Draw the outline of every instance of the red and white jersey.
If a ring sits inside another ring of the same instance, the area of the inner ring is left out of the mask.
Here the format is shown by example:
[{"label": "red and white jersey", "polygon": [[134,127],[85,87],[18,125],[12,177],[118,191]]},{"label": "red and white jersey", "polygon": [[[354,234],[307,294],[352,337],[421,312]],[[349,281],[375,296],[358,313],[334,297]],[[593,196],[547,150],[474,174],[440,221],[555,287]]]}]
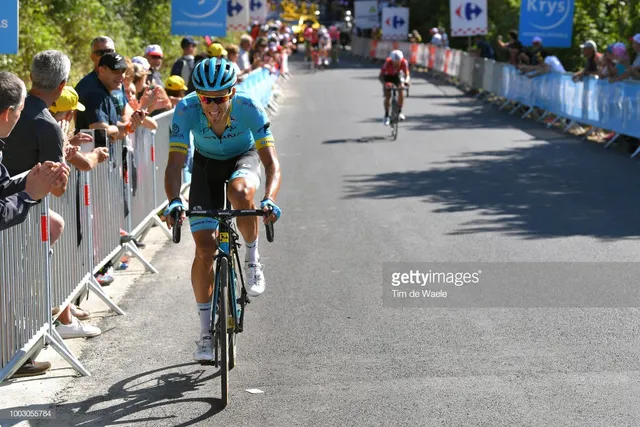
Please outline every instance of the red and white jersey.
[{"label": "red and white jersey", "polygon": [[402,59],[398,68],[395,67],[391,58],[387,58],[382,68],[383,75],[388,76],[394,76],[398,75],[402,71],[406,76],[408,73],[408,61],[404,58]]}]

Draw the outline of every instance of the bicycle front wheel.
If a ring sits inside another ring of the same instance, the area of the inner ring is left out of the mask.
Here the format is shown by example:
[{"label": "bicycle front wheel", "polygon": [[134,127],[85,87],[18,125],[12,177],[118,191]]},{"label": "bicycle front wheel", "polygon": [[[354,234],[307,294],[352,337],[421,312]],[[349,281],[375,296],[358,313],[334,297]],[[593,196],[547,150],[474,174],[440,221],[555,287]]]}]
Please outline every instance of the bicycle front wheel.
[{"label": "bicycle front wheel", "polygon": [[229,266],[227,258],[222,257],[220,260],[219,279],[219,323],[218,338],[220,342],[220,359],[221,389],[221,396],[223,407],[228,404],[229,357],[229,346],[227,329],[227,325],[229,313]]}]

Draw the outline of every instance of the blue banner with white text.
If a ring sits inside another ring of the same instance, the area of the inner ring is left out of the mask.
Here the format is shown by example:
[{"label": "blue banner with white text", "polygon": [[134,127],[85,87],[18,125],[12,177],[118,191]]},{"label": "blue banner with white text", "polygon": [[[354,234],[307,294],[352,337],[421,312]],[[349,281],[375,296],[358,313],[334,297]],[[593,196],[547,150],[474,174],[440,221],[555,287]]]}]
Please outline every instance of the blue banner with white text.
[{"label": "blue banner with white text", "polygon": [[520,12],[519,33],[519,40],[526,46],[532,45],[533,39],[539,36],[542,40],[542,45],[546,47],[556,47],[569,48],[572,44],[572,37],[574,10],[574,0],[522,0]]},{"label": "blue banner with white text", "polygon": [[18,54],[19,36],[19,29],[18,0],[3,0],[2,5],[0,8],[0,54]]},{"label": "blue banner with white text", "polygon": [[178,35],[206,36],[221,37],[226,35],[227,25],[227,17],[228,5],[227,0],[172,0],[171,34]]}]

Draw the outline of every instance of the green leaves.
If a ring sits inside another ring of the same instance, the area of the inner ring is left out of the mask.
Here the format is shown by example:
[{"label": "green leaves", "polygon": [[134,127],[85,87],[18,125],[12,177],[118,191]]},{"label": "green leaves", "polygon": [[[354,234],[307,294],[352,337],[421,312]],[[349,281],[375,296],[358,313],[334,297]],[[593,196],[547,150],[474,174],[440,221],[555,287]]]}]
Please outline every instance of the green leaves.
[{"label": "green leaves", "polygon": [[[69,56],[72,62],[70,84],[74,85],[93,68],[90,58],[90,41],[98,35],[107,35],[114,40],[118,52],[130,58],[134,56],[143,56],[145,47],[150,44],[158,44],[162,46],[165,56],[162,74],[166,79],[175,60],[183,54],[179,44],[183,36],[174,36],[170,35],[171,21],[171,0],[20,0],[20,34],[18,55],[0,55],[0,69],[10,71],[18,75],[29,85],[29,71],[32,58],[38,52],[49,49],[60,50]],[[238,42],[241,33],[236,33],[222,39],[225,42]],[[199,46],[204,48],[204,40],[201,38]]]}]

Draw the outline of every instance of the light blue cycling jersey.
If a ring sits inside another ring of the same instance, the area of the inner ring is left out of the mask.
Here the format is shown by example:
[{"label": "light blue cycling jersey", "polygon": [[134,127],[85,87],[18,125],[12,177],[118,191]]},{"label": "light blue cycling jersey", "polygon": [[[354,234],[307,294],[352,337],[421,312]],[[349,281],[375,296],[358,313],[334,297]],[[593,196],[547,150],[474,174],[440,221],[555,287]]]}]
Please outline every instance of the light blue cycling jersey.
[{"label": "light blue cycling jersey", "polygon": [[255,146],[258,150],[265,147],[274,146],[274,139],[271,132],[269,119],[265,111],[250,95],[237,91],[231,102],[231,109],[225,130],[220,139],[213,131],[203,110],[196,92],[192,92],[181,100],[177,105],[175,109],[170,135],[170,152],[188,153],[190,145],[190,133],[192,133],[195,147],[203,156],[217,160],[228,160],[236,157],[250,150]]}]

